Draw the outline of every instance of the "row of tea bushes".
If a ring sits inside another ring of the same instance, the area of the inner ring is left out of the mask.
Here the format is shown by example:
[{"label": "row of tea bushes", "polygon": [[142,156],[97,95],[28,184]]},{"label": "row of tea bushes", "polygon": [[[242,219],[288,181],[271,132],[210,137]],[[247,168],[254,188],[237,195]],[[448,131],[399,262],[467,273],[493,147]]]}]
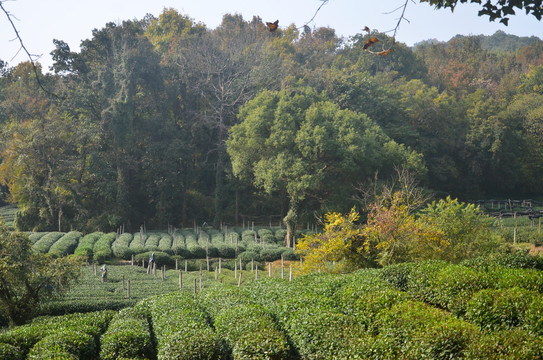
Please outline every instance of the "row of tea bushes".
[{"label": "row of tea bushes", "polygon": [[103,311],[85,314],[78,313],[59,317],[44,317],[36,318],[32,323],[14,328],[0,333],[0,359],[9,360],[38,359],[42,360],[55,358],[91,360],[97,358],[101,335],[103,334],[115,312],[111,311]]},{"label": "row of tea bushes", "polygon": [[[292,281],[264,277],[240,287],[216,283],[214,287],[205,287],[197,294],[176,291],[169,294],[150,297],[117,314],[98,344],[104,349],[103,358],[113,358],[123,350],[125,355],[136,358],[179,359],[214,359],[218,358],[247,359],[357,359],[450,359],[459,358],[482,359],[522,359],[543,357],[543,298],[539,290],[517,287],[488,287],[480,290],[481,285],[494,285],[482,275],[494,274],[489,279],[497,279],[501,271],[507,273],[506,279],[493,284],[532,284],[531,269],[516,269],[493,266],[484,271],[467,266],[430,261],[422,263],[359,271],[348,275],[314,274],[297,278]],[[29,342],[14,335],[15,340],[9,341],[0,337],[0,351],[30,353],[32,347],[47,335],[43,333]],[[439,304],[462,304],[463,311],[454,313]],[[446,295],[438,296],[432,286],[437,286]],[[31,343],[22,350],[18,345]],[[82,335],[79,342],[88,344]],[[469,300],[459,300],[459,296],[466,296]],[[129,354],[129,343],[135,344]]]},{"label": "row of tea bushes", "polygon": [[470,263],[462,264],[450,264],[440,261],[429,261],[420,263],[406,263],[387,267],[382,270],[382,277],[398,289],[406,292],[414,298],[448,310],[459,316],[463,316],[466,313],[469,301],[480,291],[487,289],[508,289],[516,287],[541,294],[543,290],[543,278],[540,270],[529,268],[512,268],[499,265],[487,266],[483,268],[470,266]]},{"label": "row of tea bushes", "polygon": [[232,357],[236,359],[289,359],[290,349],[285,333],[277,325],[272,315],[265,310],[263,306],[251,300],[238,288],[233,287],[229,288],[220,287],[207,290],[201,294],[199,301],[211,316],[217,336],[222,340],[227,357]]},{"label": "row of tea bushes", "polygon": [[152,337],[149,322],[149,317],[147,313],[143,311],[138,311],[138,306],[125,309],[118,312],[111,321],[107,330],[101,337],[101,342],[100,359],[105,360],[115,360],[120,358],[141,359],[150,359],[155,357],[155,348]]},{"label": "row of tea bushes", "polygon": [[241,256],[243,261],[260,261],[267,262],[281,259],[294,260],[299,259],[294,251],[283,246],[283,239],[287,231],[280,229],[274,231],[265,228],[256,230],[245,230],[224,232],[212,229],[201,230],[197,233],[189,229],[177,230],[172,234],[160,232],[138,233],[133,234],[129,233],[118,234],[97,232],[85,235],[79,232],[74,231],[67,233],[58,232],[40,233],[30,233],[34,251],[41,253],[48,253],[56,257],[74,254],[99,263],[112,259],[130,260],[132,256],[152,252],[159,252],[185,259],[192,259],[217,258],[232,259]]},{"label": "row of tea bushes", "polygon": [[220,341],[208,322],[208,315],[199,305],[193,295],[185,293],[173,293],[152,298],[147,303],[152,319],[153,328],[157,342],[157,359],[216,359],[221,352]]}]

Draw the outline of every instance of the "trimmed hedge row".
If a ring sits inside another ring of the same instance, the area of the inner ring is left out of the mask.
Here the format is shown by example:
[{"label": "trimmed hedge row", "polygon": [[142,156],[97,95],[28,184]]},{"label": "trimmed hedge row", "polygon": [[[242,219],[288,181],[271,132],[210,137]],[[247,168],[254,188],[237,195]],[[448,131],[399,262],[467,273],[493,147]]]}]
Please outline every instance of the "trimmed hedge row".
[{"label": "trimmed hedge row", "polygon": [[81,238],[78,245],[74,251],[74,255],[78,256],[82,256],[88,258],[93,258],[93,253],[94,245],[99,238],[105,234],[101,232],[95,232],[86,235]]},{"label": "trimmed hedge row", "polygon": [[414,299],[426,302],[441,308],[449,310],[458,316],[463,316],[469,308],[468,303],[478,292],[488,289],[504,289],[519,288],[543,294],[543,278],[540,270],[532,268],[520,268],[504,267],[495,263],[483,265],[472,262],[468,262],[461,264],[450,264],[440,261],[428,261],[420,263],[408,263],[386,267],[381,272],[383,279],[399,290],[404,291],[411,295]]},{"label": "trimmed hedge row", "polygon": [[280,330],[271,314],[264,310],[263,306],[249,300],[246,294],[239,288],[228,288],[219,287],[208,289],[199,296],[199,302],[207,311],[211,315],[217,335],[224,343],[224,350],[235,359],[288,359],[290,348],[285,334]]},{"label": "trimmed hedge row", "polygon": [[132,234],[128,233],[120,234],[116,239],[113,244],[113,254],[116,258],[121,259],[127,260],[131,258],[132,252],[129,247],[131,242],[132,242],[133,238]]},{"label": "trimmed hedge row", "polygon": [[43,317],[35,319],[33,323],[11,329],[0,334],[0,343],[9,345],[2,345],[0,360],[15,360],[24,359],[28,356],[33,359],[53,359],[52,354],[63,353],[69,358],[93,359],[97,357],[100,336],[106,329],[115,312],[109,311],[84,314],[77,313],[59,317]]},{"label": "trimmed hedge row", "polygon": [[35,252],[46,254],[49,250],[52,245],[64,235],[64,233],[60,232],[49,232],[41,237],[38,241],[34,243],[32,247]]},{"label": "trimmed hedge row", "polygon": [[59,239],[54,243],[50,246],[48,253],[49,254],[55,257],[60,257],[68,255],[73,253],[77,246],[80,239],[83,235],[81,232],[76,231],[72,231],[66,234],[65,234]]},{"label": "trimmed hedge row", "polygon": [[113,254],[111,247],[112,243],[114,242],[116,237],[116,233],[110,233],[104,234],[95,242],[93,250],[93,260],[99,263],[102,263],[111,258]]},{"label": "trimmed hedge row", "polygon": [[178,230],[172,235],[160,232],[141,233],[107,234],[97,232],[85,235],[78,232],[62,233],[55,232],[43,233],[33,233],[29,235],[33,240],[35,250],[44,253],[49,253],[54,256],[64,256],[72,253],[99,262],[103,262],[113,258],[128,260],[134,255],[154,251],[158,251],[186,259],[218,258],[231,259],[240,256],[245,263],[252,260],[267,262],[278,260],[282,257],[287,260],[299,260],[298,255],[292,250],[282,246],[283,239],[277,245],[277,237],[284,238],[283,230],[276,230],[275,233],[269,229],[263,228],[256,231],[250,230],[242,230],[242,235],[235,231],[231,230],[226,234],[221,231],[213,229],[201,230],[196,234],[191,230]]},{"label": "trimmed hedge row", "polygon": [[144,313],[137,311],[135,307],[133,308],[124,309],[117,313],[110,323],[108,328],[101,338],[100,360],[114,360],[120,358],[155,358],[155,347],[153,343],[151,331],[148,318]]},{"label": "trimmed hedge row", "polygon": [[219,359],[221,352],[220,342],[207,320],[207,315],[198,305],[193,295],[184,293],[172,293],[151,298],[147,303],[151,314],[153,327],[157,342],[157,359],[177,359],[181,360],[202,359]]}]

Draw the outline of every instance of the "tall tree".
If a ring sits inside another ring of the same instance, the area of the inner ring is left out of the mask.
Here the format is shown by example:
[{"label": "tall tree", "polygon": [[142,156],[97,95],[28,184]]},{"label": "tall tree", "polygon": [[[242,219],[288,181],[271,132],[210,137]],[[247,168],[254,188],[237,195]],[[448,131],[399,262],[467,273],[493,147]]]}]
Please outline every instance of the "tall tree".
[{"label": "tall tree", "polygon": [[285,218],[288,230],[287,245],[292,245],[293,233],[299,217],[327,207],[345,206],[353,192],[355,184],[378,170],[391,171],[394,165],[402,163],[422,174],[425,169],[420,155],[391,140],[381,129],[365,115],[347,110],[342,110],[325,97],[310,89],[300,91],[288,90],[277,92],[263,91],[241,109],[239,116],[241,122],[233,127],[227,144],[234,172],[238,176],[248,178],[257,186],[269,193],[288,196],[289,212]]},{"label": "tall tree", "polygon": [[214,30],[206,32],[203,36],[185,42],[178,48],[178,63],[190,89],[199,99],[199,106],[192,112],[212,133],[213,147],[209,149],[214,163],[215,178],[214,189],[214,222],[217,226],[224,216],[225,198],[225,172],[228,166],[228,162],[225,144],[229,129],[236,121],[235,115],[239,107],[252,97],[259,88],[268,87],[277,81],[269,71],[263,56],[263,50],[269,35],[259,18],[254,18],[251,22],[247,22],[239,15],[225,15],[220,26]]}]

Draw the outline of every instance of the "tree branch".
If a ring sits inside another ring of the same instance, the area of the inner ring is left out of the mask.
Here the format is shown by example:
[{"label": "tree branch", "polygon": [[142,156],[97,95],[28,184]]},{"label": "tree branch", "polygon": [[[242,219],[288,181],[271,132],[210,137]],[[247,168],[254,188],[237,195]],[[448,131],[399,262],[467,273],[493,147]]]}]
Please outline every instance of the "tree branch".
[{"label": "tree branch", "polygon": [[26,54],[31,64],[37,82],[39,87],[46,93],[55,97],[59,98],[59,96],[46,89],[41,82],[39,77],[38,70],[33,58],[33,55],[30,54],[25,45],[12,19],[12,15],[5,9],[3,5],[3,1],[0,1],[0,8],[4,13],[6,17],[11,25],[21,46],[19,52],[22,48]]},{"label": "tree branch", "polygon": [[303,25],[297,28],[297,29],[301,29],[309,25],[315,18],[323,6],[327,4],[330,1],[328,0],[321,0],[322,3],[321,4],[317,9],[309,21],[308,21]]}]

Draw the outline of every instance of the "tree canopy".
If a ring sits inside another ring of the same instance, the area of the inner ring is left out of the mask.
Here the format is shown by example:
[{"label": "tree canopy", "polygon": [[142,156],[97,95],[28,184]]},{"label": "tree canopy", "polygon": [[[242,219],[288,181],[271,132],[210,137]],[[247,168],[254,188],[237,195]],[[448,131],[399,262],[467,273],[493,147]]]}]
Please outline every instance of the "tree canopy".
[{"label": "tree canopy", "polygon": [[357,184],[377,172],[383,180],[393,172],[394,164],[406,165],[418,171],[422,185],[441,194],[466,200],[488,196],[541,196],[541,101],[543,49],[542,39],[513,37],[500,32],[492,36],[458,36],[445,43],[428,41],[411,48],[398,42],[387,56],[376,56],[363,49],[372,35],[392,42],[387,34],[363,32],[346,41],[328,27],[298,29],[293,25],[270,32],[261,18],[226,14],[220,26],[213,30],[170,8],[158,16],[104,24],[75,51],[59,38],[55,42],[53,73],[44,74],[36,62],[42,85],[58,94],[53,96],[39,89],[31,63],[9,67],[0,62],[0,183],[4,200],[19,204],[16,225],[22,230],[113,230],[122,225],[134,231],[144,224],[149,227],[188,226],[205,222],[236,224],[263,216],[302,222],[331,210],[347,212],[355,202],[352,197]]}]

